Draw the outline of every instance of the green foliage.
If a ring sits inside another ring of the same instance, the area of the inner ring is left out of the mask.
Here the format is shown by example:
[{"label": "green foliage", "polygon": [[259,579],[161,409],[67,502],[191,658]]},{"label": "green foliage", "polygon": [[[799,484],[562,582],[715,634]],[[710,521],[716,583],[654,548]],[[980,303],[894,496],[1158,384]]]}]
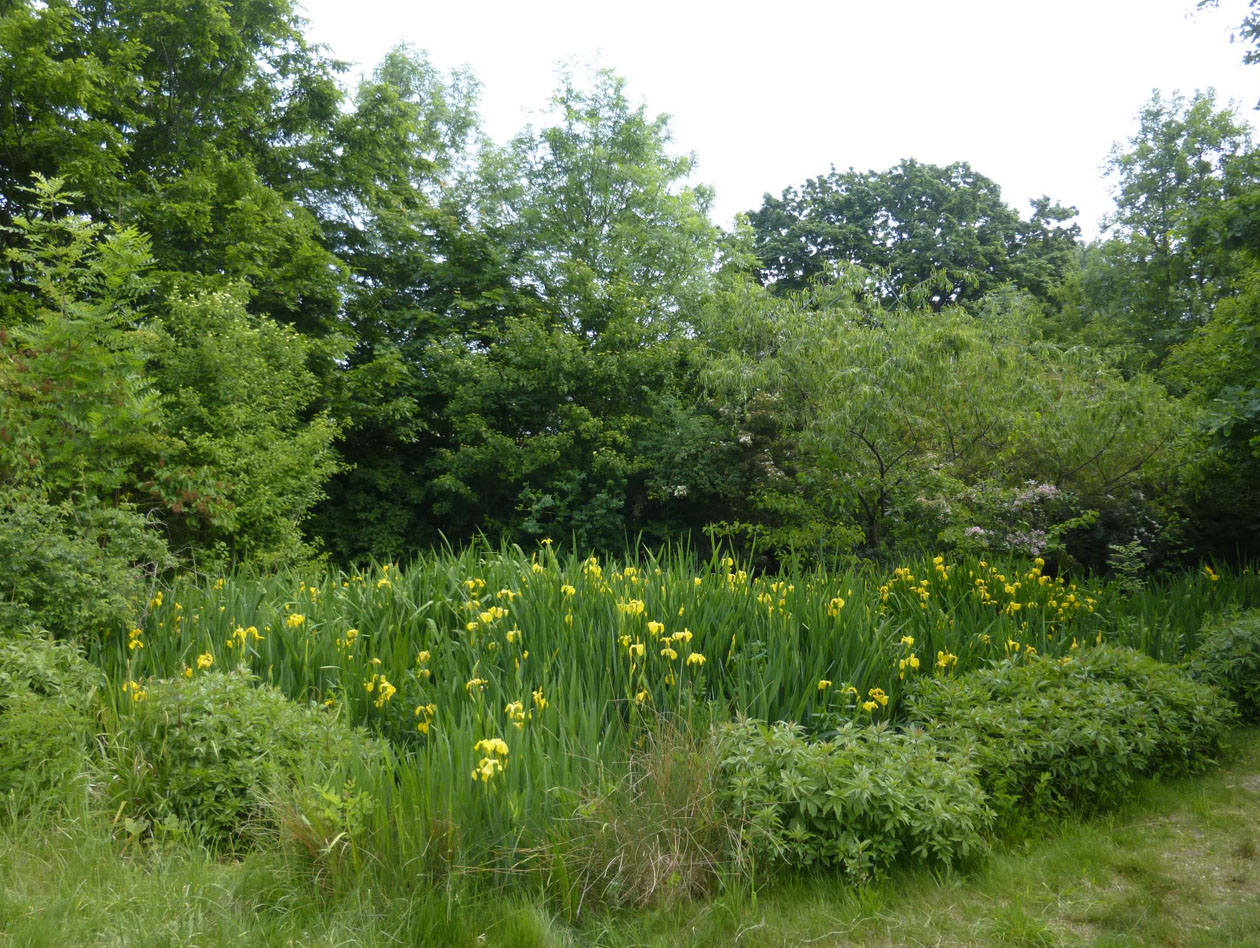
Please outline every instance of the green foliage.
[{"label": "green foliage", "polygon": [[1116,805],[1139,775],[1188,773],[1209,765],[1233,716],[1232,706],[1215,690],[1194,682],[1178,670],[1128,649],[1102,646],[1076,651],[1058,661],[1029,653],[986,669],[950,678],[925,679],[909,695],[910,718],[928,728],[932,737],[974,767],[1003,825],[1030,823],[1052,815]]},{"label": "green foliage", "polygon": [[9,628],[40,625],[60,637],[86,643],[118,635],[138,621],[152,573],[171,562],[163,541],[146,518],[128,506],[111,507],[96,501],[51,505],[36,494],[0,488],[0,625]]},{"label": "green foliage", "polygon": [[1260,272],[1253,262],[1238,282],[1236,294],[1217,303],[1208,321],[1170,355],[1167,365],[1169,374],[1187,394],[1187,400],[1196,406],[1195,433],[1199,451],[1185,474],[1194,517],[1191,538],[1199,552],[1225,557],[1246,556],[1260,549],[1260,301]]},{"label": "green foliage", "polygon": [[1200,644],[1189,658],[1188,670],[1195,679],[1215,686],[1236,705],[1244,720],[1255,721],[1260,715],[1260,611],[1227,615],[1205,624],[1200,634]]},{"label": "green foliage", "polygon": [[[748,292],[712,313],[704,328],[714,348],[701,377],[731,405],[732,439],[758,450],[761,471],[750,486],[752,519],[791,530],[789,541],[858,538],[857,549],[870,555],[903,545],[922,550],[944,543],[1037,555],[1063,546],[1070,531],[1136,499],[1140,511],[1160,512],[1142,498],[1144,485],[1160,482],[1183,417],[1177,405],[1150,378],[1121,376],[1109,356],[1046,342],[1031,317],[1027,298],[1009,294],[988,297],[978,317],[954,308],[937,313],[918,310],[879,312],[864,301],[866,273],[852,269],[834,284],[780,300]],[[766,410],[778,417],[778,432],[756,420]],[[816,558],[847,550],[815,548]]]},{"label": "green foliage", "polygon": [[16,802],[18,813],[37,803],[46,806],[52,801],[65,801],[82,783],[88,769],[88,744],[96,729],[96,691],[105,682],[100,670],[88,664],[73,646],[55,641],[39,633],[10,635],[0,645],[0,799],[9,798],[10,813]]},{"label": "green foliage", "polygon": [[751,858],[795,866],[819,865],[839,868],[860,882],[881,874],[897,861],[919,860],[938,865],[954,864],[985,850],[984,835],[993,817],[971,764],[946,758],[933,738],[925,732],[897,733],[883,726],[843,727],[829,740],[809,741],[798,726],[742,720],[720,729],[724,802],[742,824],[742,839]]},{"label": "green foliage", "polygon": [[0,474],[10,483],[38,486],[55,503],[78,493],[90,498],[104,498],[132,488],[139,469],[159,455],[164,445],[160,427],[160,406],[152,385],[143,376],[144,343],[132,320],[132,302],[149,287],[142,274],[147,261],[148,243],[133,230],[112,231],[63,212],[68,199],[60,181],[38,179],[32,189],[39,214],[15,221],[24,244],[8,250],[8,260],[22,269],[25,284],[39,304],[33,318],[3,331],[0,342]]},{"label": "green foliage", "polygon": [[291,797],[304,774],[334,769],[351,755],[372,755],[372,751],[332,713],[320,708],[293,703],[276,689],[256,683],[246,671],[199,673],[192,677],[131,684],[119,712],[109,751],[113,773],[110,794],[131,819],[151,825],[172,819],[181,821],[212,848],[231,850],[243,848],[275,821],[278,803]]},{"label": "green foliage", "polygon": [[[152,487],[172,496],[167,522],[174,548],[199,551],[204,566],[212,558],[254,562],[263,567],[300,560],[309,554],[300,530],[308,512],[323,495],[323,485],[339,465],[331,446],[338,427],[326,414],[310,414],[319,383],[307,364],[314,345],[292,329],[246,311],[243,288],[173,299],[161,317],[152,350],[150,376],[166,395],[163,406],[167,430],[180,440],[169,465],[152,473]],[[180,472],[201,472],[199,481]]]},{"label": "green foliage", "polygon": [[778,293],[801,291],[818,279],[831,280],[839,268],[855,264],[873,271],[872,295],[893,306],[905,296],[923,294],[936,311],[950,304],[974,302],[1008,282],[1044,299],[1072,265],[1079,227],[1065,224],[1077,213],[1042,198],[1033,202],[1034,214],[1027,222],[1002,201],[999,186],[961,161],[942,168],[909,159],[884,172],[832,172],[785,191],[780,199],[767,195],[761,209],[749,213],[756,255],[762,260],[757,279]]},{"label": "green foliage", "polygon": [[1166,99],[1156,92],[1139,114],[1140,129],[1124,148],[1114,147],[1107,172],[1115,178],[1116,214],[1110,219],[1108,238],[1087,255],[1082,275],[1086,324],[1081,334],[1095,342],[1136,345],[1142,359],[1158,361],[1209,317],[1214,304],[1228,295],[1238,268],[1238,257],[1210,224],[1230,201],[1254,187],[1255,173],[1247,154],[1251,146],[1249,131],[1232,109],[1218,109],[1211,89],[1188,98],[1176,94]]}]

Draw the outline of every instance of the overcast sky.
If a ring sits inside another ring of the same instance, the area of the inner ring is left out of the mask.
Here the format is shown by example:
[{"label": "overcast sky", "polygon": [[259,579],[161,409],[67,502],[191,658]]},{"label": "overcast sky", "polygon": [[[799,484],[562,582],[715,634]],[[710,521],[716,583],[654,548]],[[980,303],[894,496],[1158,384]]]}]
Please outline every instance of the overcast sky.
[{"label": "overcast sky", "polygon": [[963,160],[1001,185],[1005,200],[1026,214],[1028,199],[1043,194],[1078,207],[1087,235],[1111,205],[1101,168],[1112,144],[1136,132],[1136,113],[1156,87],[1166,92],[1215,87],[1221,104],[1234,99],[1250,122],[1260,91],[1260,67],[1241,66],[1242,47],[1229,44],[1229,31],[1242,20],[1247,0],[1221,0],[1220,9],[1195,13],[1193,0],[909,0],[756,3],[642,0],[613,4],[597,0],[457,3],[396,0],[304,0],[310,38],[354,65],[350,78],[370,70],[389,48],[404,41],[421,47],[440,68],[470,65],[483,83],[481,112],[490,137],[502,142],[539,114],[555,88],[556,63],[573,60],[610,67],[626,78],[631,99],[670,117],[677,150],[694,152],[699,162],[696,178],[716,188],[715,220],[726,227],[736,212],[758,207],[765,192],[777,193],[831,168],[884,169],[908,157],[939,164]]}]

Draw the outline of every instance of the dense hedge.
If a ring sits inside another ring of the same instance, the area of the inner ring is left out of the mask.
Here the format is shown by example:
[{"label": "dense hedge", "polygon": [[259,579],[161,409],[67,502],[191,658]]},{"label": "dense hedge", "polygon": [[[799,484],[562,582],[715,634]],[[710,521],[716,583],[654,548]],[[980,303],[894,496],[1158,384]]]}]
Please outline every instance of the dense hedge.
[{"label": "dense hedge", "polygon": [[1232,705],[1214,689],[1191,680],[1184,672],[1128,649],[1100,645],[1063,659],[1019,658],[959,677],[924,680],[908,697],[911,719],[925,726],[940,745],[973,767],[1003,824],[1069,811],[1084,811],[1117,804],[1138,775],[1188,773],[1206,766],[1218,751],[1220,740],[1233,715]]}]

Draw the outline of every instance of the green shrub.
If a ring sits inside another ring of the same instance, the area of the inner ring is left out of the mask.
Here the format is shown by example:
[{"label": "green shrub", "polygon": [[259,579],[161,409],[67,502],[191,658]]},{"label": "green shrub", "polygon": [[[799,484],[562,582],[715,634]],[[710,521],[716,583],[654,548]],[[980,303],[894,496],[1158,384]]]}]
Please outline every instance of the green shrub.
[{"label": "green shrub", "polygon": [[1200,635],[1200,644],[1190,658],[1188,665],[1190,673],[1195,679],[1215,686],[1237,705],[1241,716],[1248,721],[1260,721],[1260,610],[1223,617],[1205,626]]},{"label": "green shrub", "polygon": [[239,849],[274,821],[276,803],[292,795],[304,774],[330,772],[350,754],[375,752],[335,715],[319,707],[295,704],[274,688],[258,684],[242,670],[133,685],[131,705],[120,713],[110,749],[115,779],[114,794],[132,820],[150,825],[180,820],[213,849]]},{"label": "green shrub", "polygon": [[33,495],[0,488],[0,628],[44,627],[60,637],[86,642],[122,632],[135,622],[145,595],[145,570],[135,564],[146,564],[150,570],[170,560],[160,537],[151,529],[148,521],[135,509],[88,502],[53,505]]},{"label": "green shrub", "polygon": [[743,720],[720,729],[725,801],[743,823],[742,835],[750,856],[798,866],[822,865],[839,867],[859,880],[876,876],[901,857],[944,864],[954,863],[981,851],[992,814],[970,766],[947,760],[925,732],[896,733],[883,726],[845,727],[830,741],[808,741],[797,725]]},{"label": "green shrub", "polygon": [[55,803],[64,799],[82,784],[79,778],[87,772],[87,750],[95,728],[96,692],[103,680],[100,672],[87,663],[71,645],[55,642],[41,634],[18,634],[0,643],[0,797],[9,797],[11,811],[24,812],[33,802]]},{"label": "green shrub", "polygon": [[1232,707],[1215,690],[1195,682],[1177,669],[1127,649],[1103,646],[1059,660],[1031,657],[1007,660],[999,665],[953,678],[922,680],[907,698],[912,719],[927,726],[933,738],[974,767],[1003,824],[1035,821],[1051,814],[1110,806],[1120,801],[1137,775],[1187,773],[1205,766],[1219,749],[1220,738],[1232,715]]}]

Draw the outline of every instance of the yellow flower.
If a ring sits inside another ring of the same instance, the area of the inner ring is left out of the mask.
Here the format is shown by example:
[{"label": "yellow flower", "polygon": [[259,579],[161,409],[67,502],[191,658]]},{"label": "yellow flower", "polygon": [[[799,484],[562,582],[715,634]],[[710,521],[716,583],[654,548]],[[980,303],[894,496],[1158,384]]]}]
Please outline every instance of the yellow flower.
[{"label": "yellow flower", "polygon": [[913,647],[915,644],[915,640],[913,636],[903,636],[899,643],[907,647]]},{"label": "yellow flower", "polygon": [[507,703],[503,711],[509,718],[514,726],[519,730],[523,729],[527,716],[523,703],[518,700]]},{"label": "yellow flower", "polygon": [[619,602],[618,607],[621,612],[625,614],[635,616],[642,615],[646,609],[643,600],[633,599],[625,602]]},{"label": "yellow flower", "polygon": [[205,652],[198,657],[196,661],[197,667],[200,669],[208,669],[213,665],[214,659],[213,653]]},{"label": "yellow flower", "polygon": [[507,631],[506,638],[509,643],[516,643],[520,641],[522,633],[518,628],[515,627]]},{"label": "yellow flower", "polygon": [[561,591],[563,595],[571,597],[575,595],[576,591],[575,587],[566,583],[561,586]]},{"label": "yellow flower", "polygon": [[693,652],[687,657],[686,664],[689,666],[701,666],[705,663],[706,659],[704,655],[697,652]]},{"label": "yellow flower", "polygon": [[642,658],[645,654],[645,644],[636,642],[629,646],[628,651],[631,658]]},{"label": "yellow flower", "polygon": [[133,701],[138,703],[146,698],[147,694],[143,689],[139,682],[129,680],[123,686],[123,693],[128,694],[132,697]]},{"label": "yellow flower", "polygon": [[484,739],[477,742],[474,748],[475,751],[488,755],[492,754],[500,756],[505,756],[509,754],[509,748],[505,741],[497,737]]},{"label": "yellow flower", "polygon": [[[431,657],[431,653],[427,650],[422,650],[418,656],[418,662],[422,663],[426,663],[430,661]],[[356,631],[355,629],[350,631]]]},{"label": "yellow flower", "polygon": [[545,567],[541,563],[534,562],[531,567],[532,571],[535,573],[541,573],[545,571]]},{"label": "yellow flower", "polygon": [[150,599],[149,604],[151,608],[160,607],[163,603],[163,593],[159,591]]},{"label": "yellow flower", "polygon": [[938,651],[936,665],[942,669],[946,669],[951,665],[957,663],[958,657],[951,653],[944,651]]},{"label": "yellow flower", "polygon": [[648,699],[650,695],[647,689],[643,688],[635,696],[637,703],[642,703]]},{"label": "yellow flower", "polygon": [[830,680],[824,679],[820,679],[817,684],[817,688],[820,692],[826,690],[832,686],[833,682]]},{"label": "yellow flower", "polygon": [[485,757],[480,762],[476,769],[472,770],[472,779],[487,782],[504,769],[504,765],[497,758]]},{"label": "yellow flower", "polygon": [[306,619],[305,615],[295,613],[290,615],[286,619],[286,624],[290,629],[295,629],[301,626],[305,623]]},{"label": "yellow flower", "polygon": [[678,659],[678,654],[676,650],[668,646],[660,650],[660,655],[671,661]]},{"label": "yellow flower", "polygon": [[875,710],[877,706],[876,702],[872,700],[867,700],[869,701],[862,702],[861,706],[863,710],[869,713]]},{"label": "yellow flower", "polygon": [[478,627],[478,623],[475,621],[469,621],[465,627],[466,631],[470,633],[474,632]]},{"label": "yellow flower", "polygon": [[671,637],[676,641],[690,643],[693,637],[693,633],[687,628],[685,628],[681,631],[676,633]]},{"label": "yellow flower", "polygon": [[665,627],[663,623],[655,621],[649,621],[647,625],[648,632],[655,637],[660,637],[663,632]]},{"label": "yellow flower", "polygon": [[193,677],[194,671],[191,667],[187,666],[183,666],[183,676],[188,679],[190,679]]},{"label": "yellow flower", "polygon": [[883,690],[877,687],[869,690],[869,697],[877,702],[882,706],[887,706],[889,699]]},{"label": "yellow flower", "polygon": [[388,588],[392,587],[392,584],[388,578],[383,577],[375,583],[377,589]]},{"label": "yellow flower", "polygon": [[134,650],[138,648],[144,648],[144,644],[141,638],[143,634],[143,630],[137,627],[130,630],[128,637],[128,646],[129,650]]},{"label": "yellow flower", "polygon": [[532,691],[532,697],[535,707],[540,711],[545,710],[549,703],[547,699],[544,697],[542,689],[540,688]]},{"label": "yellow flower", "polygon": [[476,677],[467,681],[465,687],[467,693],[471,696],[475,690],[479,693],[483,690],[487,680]]}]

